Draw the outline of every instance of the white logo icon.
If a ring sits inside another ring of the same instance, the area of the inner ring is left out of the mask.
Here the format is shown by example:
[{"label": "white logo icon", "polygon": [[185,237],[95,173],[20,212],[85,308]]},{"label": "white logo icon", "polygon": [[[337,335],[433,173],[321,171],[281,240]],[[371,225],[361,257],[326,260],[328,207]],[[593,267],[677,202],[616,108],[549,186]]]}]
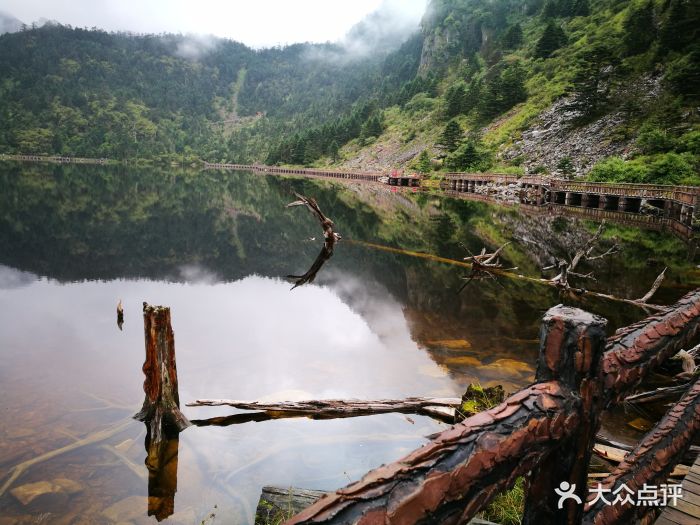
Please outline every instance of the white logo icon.
[{"label": "white logo icon", "polygon": [[563,508],[563,504],[566,500],[571,499],[575,500],[578,504],[582,504],[580,497],[575,494],[576,484],[571,484],[566,481],[562,481],[559,486],[559,488],[555,488],[555,493],[560,496],[559,500],[557,505],[559,510]]}]

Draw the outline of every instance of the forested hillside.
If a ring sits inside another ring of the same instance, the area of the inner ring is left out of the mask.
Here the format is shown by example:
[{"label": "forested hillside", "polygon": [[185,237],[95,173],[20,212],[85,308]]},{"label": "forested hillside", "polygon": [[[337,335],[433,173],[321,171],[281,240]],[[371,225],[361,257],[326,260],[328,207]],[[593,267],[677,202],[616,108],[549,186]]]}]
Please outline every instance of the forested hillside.
[{"label": "forested hillside", "polygon": [[341,45],[303,44],[257,51],[232,41],[174,35],[140,36],[49,25],[0,36],[0,153],[58,154],[121,159],[146,158],[167,161],[199,158],[211,161],[260,162],[376,168],[407,167],[425,172],[437,170],[492,170],[652,182],[696,182],[700,149],[700,42],[700,4],[690,0],[432,0],[417,32],[401,35],[402,45],[382,44],[378,53],[355,55]]}]

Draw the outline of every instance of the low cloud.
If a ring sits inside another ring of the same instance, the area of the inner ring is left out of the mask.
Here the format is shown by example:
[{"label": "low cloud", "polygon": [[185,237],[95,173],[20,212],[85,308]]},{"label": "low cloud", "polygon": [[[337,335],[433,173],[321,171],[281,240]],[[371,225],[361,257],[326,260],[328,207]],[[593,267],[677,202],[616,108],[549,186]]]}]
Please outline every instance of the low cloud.
[{"label": "low cloud", "polygon": [[367,16],[357,24],[341,39],[335,44],[316,47],[308,51],[307,58],[311,60],[322,60],[338,62],[345,62],[388,53],[399,46],[419,30],[420,21],[426,9],[426,0],[383,0],[377,10]]},{"label": "low cloud", "polygon": [[195,61],[200,59],[204,56],[217,48],[222,40],[212,35],[201,35],[189,34],[182,37],[178,40],[175,55],[186,59]]}]

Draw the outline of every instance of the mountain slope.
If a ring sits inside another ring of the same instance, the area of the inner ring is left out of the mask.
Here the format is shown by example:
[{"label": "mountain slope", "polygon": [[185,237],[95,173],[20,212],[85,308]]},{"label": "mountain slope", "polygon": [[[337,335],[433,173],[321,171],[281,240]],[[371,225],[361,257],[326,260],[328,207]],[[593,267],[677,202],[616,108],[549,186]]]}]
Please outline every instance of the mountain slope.
[{"label": "mountain slope", "polygon": [[[212,161],[257,162],[378,168],[408,167],[429,173],[434,170],[493,170],[640,182],[697,182],[700,150],[700,42],[700,3],[685,0],[431,0],[418,33],[405,33],[405,42],[396,49],[368,55],[349,51],[354,46],[301,44],[256,52],[232,41],[175,36],[133,36],[51,26],[0,36],[0,118],[9,124],[0,129],[0,152],[45,153],[123,158],[144,157],[172,160],[190,156]],[[386,45],[365,27],[352,31],[350,36]]]}]

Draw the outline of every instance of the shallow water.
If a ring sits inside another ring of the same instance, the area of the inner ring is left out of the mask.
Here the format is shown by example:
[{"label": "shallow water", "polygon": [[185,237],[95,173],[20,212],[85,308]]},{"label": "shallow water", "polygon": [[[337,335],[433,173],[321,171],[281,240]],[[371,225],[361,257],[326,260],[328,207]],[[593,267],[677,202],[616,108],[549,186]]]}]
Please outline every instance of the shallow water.
[{"label": "shallow water", "polygon": [[[533,380],[540,318],[546,309],[562,300],[553,289],[533,283],[503,278],[473,282],[458,295],[467,268],[426,256],[458,260],[466,255],[460,241],[475,252],[516,236],[503,261],[525,275],[539,276],[536,250],[525,241],[550,230],[558,235],[594,231],[596,226],[563,219],[524,217],[515,210],[427,195],[390,192],[383,186],[286,179],[241,173],[174,173],[112,169],[6,165],[0,168],[0,482],[6,484],[15,466],[108,429],[113,435],[29,466],[0,497],[0,523],[150,523],[144,425],[130,419],[143,401],[143,348],[142,301],[172,307],[181,400],[220,398],[271,400],[429,396],[460,396],[469,382],[503,385],[511,392]],[[159,484],[177,490],[169,523],[199,523],[213,512],[218,522],[250,523],[263,484],[332,490],[360,478],[367,470],[403,456],[445,425],[423,416],[386,415],[339,420],[288,419],[232,425],[191,427],[180,435],[176,465]],[[629,297],[641,296],[664,264],[670,266],[669,277],[654,300],[668,304],[697,284],[698,277],[686,246],[666,234],[609,227],[624,247],[621,253],[595,267],[598,288]],[[295,190],[315,197],[344,237],[314,283],[292,290],[284,275],[304,273],[323,244],[318,222],[303,208],[285,208]],[[610,318],[610,330],[645,316],[637,307],[597,300],[576,304]],[[57,489],[26,504],[20,498],[27,485],[62,478],[74,481],[72,494]],[[224,408],[183,408],[189,419],[202,419],[236,413]],[[120,298],[126,311],[123,330],[117,329],[115,307]],[[388,252],[380,247],[406,249],[406,253]],[[552,251],[565,249],[552,237]]]}]

